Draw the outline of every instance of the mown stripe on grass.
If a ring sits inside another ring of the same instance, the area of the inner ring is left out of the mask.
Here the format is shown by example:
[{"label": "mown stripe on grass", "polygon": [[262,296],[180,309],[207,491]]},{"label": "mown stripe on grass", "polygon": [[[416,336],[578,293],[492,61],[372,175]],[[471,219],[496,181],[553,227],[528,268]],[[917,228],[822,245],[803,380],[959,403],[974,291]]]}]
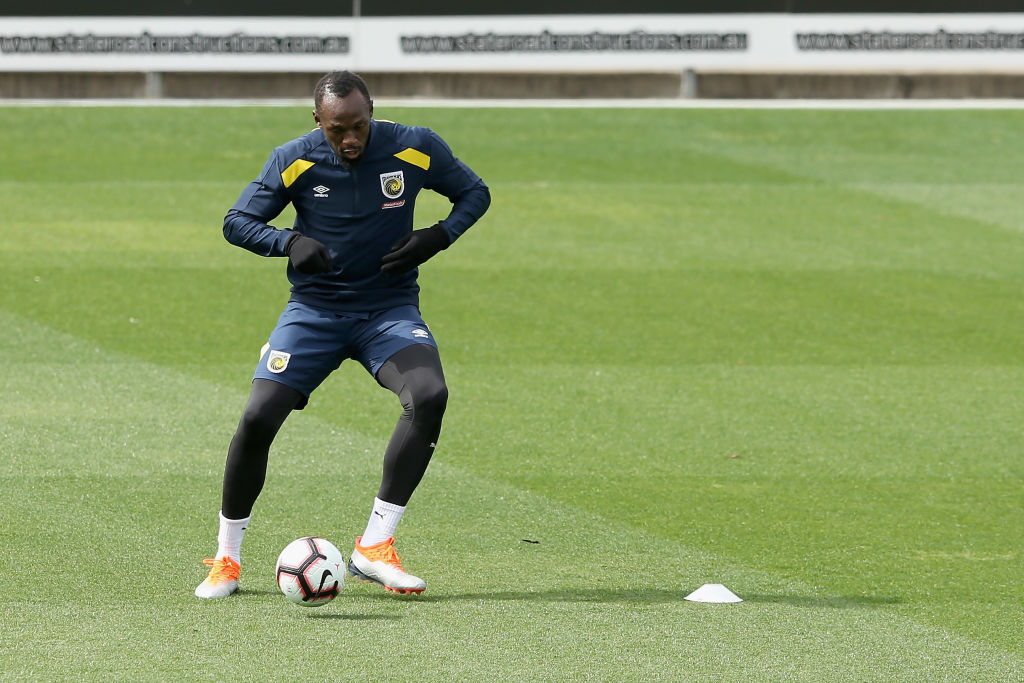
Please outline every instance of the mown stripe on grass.
[{"label": "mown stripe on grass", "polygon": [[[22,576],[24,567],[66,566],[75,591],[48,582],[30,594],[6,581],[0,606],[7,639],[5,670],[15,677],[41,674],[38,652],[48,651],[47,673],[55,677],[93,675],[150,680],[234,676],[258,679],[295,666],[314,678],[345,676],[346,666],[399,666],[403,677],[416,680],[553,679],[575,678],[605,680],[764,679],[1008,680],[1024,674],[1024,659],[960,634],[917,622],[912,614],[923,606],[870,590],[839,596],[640,529],[462,468],[439,455],[403,524],[403,559],[431,581],[424,601],[394,601],[371,586],[351,585],[338,602],[320,612],[299,611],[276,596],[270,570],[247,573],[244,594],[222,604],[202,604],[191,595],[199,552],[212,542],[211,504],[226,436],[245,390],[227,390],[188,373],[131,358],[10,314],[0,313],[0,323],[31,351],[31,360],[7,375],[3,451],[10,468],[4,472],[2,576]],[[367,513],[360,504],[377,472],[353,476],[350,471],[379,466],[378,440],[308,414],[281,436],[280,451],[246,546],[246,566],[270,568],[283,539],[308,526],[356,529]],[[734,606],[698,605],[682,599],[703,582],[724,583],[747,600]],[[47,452],[25,453],[22,448],[48,439],[69,461],[35,462]],[[322,455],[348,450],[343,469],[321,471]],[[135,423],[134,445],[120,442]],[[44,531],[59,544],[36,544]],[[210,646],[212,632],[229,647]],[[68,396],[81,397],[80,413]]]}]

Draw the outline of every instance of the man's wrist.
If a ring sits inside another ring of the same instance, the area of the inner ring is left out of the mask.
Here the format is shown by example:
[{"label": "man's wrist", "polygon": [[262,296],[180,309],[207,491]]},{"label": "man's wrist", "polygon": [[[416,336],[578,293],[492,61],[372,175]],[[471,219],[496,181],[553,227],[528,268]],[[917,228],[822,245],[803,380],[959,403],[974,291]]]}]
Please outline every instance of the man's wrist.
[{"label": "man's wrist", "polygon": [[290,252],[296,240],[301,237],[301,233],[294,231],[288,231],[292,233],[287,237],[283,247],[286,256],[290,256]]},{"label": "man's wrist", "polygon": [[440,250],[448,249],[452,242],[451,238],[442,222],[439,222],[427,229],[431,231],[431,232]]}]

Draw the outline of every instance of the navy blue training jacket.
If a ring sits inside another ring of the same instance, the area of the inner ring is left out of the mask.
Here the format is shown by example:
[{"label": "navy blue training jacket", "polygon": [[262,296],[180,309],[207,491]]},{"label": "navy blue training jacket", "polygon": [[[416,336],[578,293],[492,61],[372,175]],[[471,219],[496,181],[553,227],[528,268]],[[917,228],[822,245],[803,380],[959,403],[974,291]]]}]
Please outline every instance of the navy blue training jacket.
[{"label": "navy blue training jacket", "polygon": [[224,219],[224,236],[231,243],[263,256],[286,256],[284,246],[293,231],[268,225],[290,202],[296,210],[295,230],[327,245],[335,267],[329,273],[305,276],[289,264],[287,272],[293,300],[340,312],[369,312],[406,304],[418,305],[417,270],[395,276],[380,272],[380,259],[400,238],[412,231],[416,195],[425,188],[443,195],[454,204],[449,215],[441,222],[452,243],[482,216],[490,204],[489,190],[477,174],[453,155],[447,144],[429,128],[410,127],[387,121],[371,120],[371,134],[360,162],[350,168],[342,164],[319,128],[274,149],[259,177],[248,185]]}]

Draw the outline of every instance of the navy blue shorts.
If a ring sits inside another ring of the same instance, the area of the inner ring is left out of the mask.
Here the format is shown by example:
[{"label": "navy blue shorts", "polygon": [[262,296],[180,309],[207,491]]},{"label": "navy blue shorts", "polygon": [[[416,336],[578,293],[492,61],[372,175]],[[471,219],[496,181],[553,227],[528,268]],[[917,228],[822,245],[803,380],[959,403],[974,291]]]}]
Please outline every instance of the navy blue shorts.
[{"label": "navy blue shorts", "polygon": [[428,344],[436,348],[436,343],[416,306],[408,305],[369,314],[338,314],[291,300],[287,305],[262,352],[253,377],[276,381],[297,390],[307,398],[347,358],[358,360],[374,378],[381,366],[394,354],[406,347],[417,344]]}]

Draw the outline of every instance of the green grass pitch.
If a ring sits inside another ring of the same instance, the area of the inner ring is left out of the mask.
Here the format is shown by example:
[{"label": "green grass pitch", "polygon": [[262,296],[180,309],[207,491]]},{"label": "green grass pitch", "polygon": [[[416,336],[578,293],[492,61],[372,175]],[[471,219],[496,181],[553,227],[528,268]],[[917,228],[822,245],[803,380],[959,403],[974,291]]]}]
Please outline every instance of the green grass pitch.
[{"label": "green grass pitch", "polygon": [[[0,329],[3,333],[0,428],[0,680],[808,680],[1004,681],[1024,678],[1024,452],[1021,429],[1024,412],[1024,111],[879,111],[655,109],[407,109],[379,106],[377,116],[435,128],[488,181],[495,199],[486,218],[421,272],[423,312],[441,344],[452,397],[438,453],[399,530],[399,552],[429,590],[410,600],[352,581],[330,606],[304,611],[278,595],[272,571],[278,551],[296,536],[322,534],[348,553],[367,517],[398,404],[355,364],[346,364],[281,431],[243,553],[242,593],[228,600],[200,602],[192,593],[214,548],[222,466],[257,356],[288,295],[283,261],[259,258],[222,240],[221,217],[275,146],[312,127],[308,108],[0,108]],[[735,605],[691,604],[683,596],[706,583],[723,583],[745,600]],[[447,201],[425,195],[417,208],[423,226],[445,213]]]}]

